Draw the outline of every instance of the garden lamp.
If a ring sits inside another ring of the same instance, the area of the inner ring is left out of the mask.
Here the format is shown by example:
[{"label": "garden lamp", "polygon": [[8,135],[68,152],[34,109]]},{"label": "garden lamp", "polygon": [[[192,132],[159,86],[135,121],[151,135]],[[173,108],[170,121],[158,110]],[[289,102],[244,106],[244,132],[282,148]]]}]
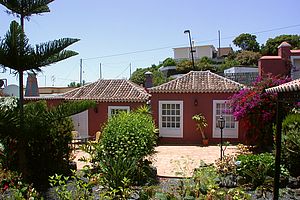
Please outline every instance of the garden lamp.
[{"label": "garden lamp", "polygon": [[218,120],[218,127],[220,128],[221,134],[221,140],[220,149],[221,147],[220,152],[220,157],[222,161],[223,153],[223,149],[222,145],[223,141],[223,130],[225,126],[225,120],[222,115],[221,115],[219,119]]}]

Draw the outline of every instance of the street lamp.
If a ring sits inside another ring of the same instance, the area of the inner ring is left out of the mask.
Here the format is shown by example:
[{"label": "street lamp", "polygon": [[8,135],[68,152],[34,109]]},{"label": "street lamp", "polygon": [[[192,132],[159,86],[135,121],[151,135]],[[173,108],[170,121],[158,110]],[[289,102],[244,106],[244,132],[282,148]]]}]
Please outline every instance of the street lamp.
[{"label": "street lamp", "polygon": [[192,60],[192,64],[193,70],[195,70],[194,61],[193,52],[195,52],[192,47],[191,35],[190,30],[186,30],[185,29],[184,34],[187,34],[188,32],[190,45],[190,49]]},{"label": "street lamp", "polygon": [[225,126],[225,120],[222,115],[221,115],[219,119],[218,120],[218,125],[220,129],[221,133],[221,140],[220,149],[221,147],[220,151],[220,155],[222,161],[223,153],[223,146],[222,148],[223,140],[223,130]]}]

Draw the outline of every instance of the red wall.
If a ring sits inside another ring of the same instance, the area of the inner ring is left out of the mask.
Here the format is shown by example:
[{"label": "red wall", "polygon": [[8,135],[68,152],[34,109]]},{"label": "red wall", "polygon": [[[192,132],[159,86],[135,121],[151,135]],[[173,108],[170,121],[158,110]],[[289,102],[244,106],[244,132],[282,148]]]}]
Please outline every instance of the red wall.
[{"label": "red wall", "polygon": [[106,122],[107,122],[108,114],[108,106],[129,106],[131,111],[132,110],[133,110],[145,104],[146,103],[138,102],[132,102],[128,103],[124,102],[111,102],[113,103],[105,102],[101,102],[97,104],[97,108],[95,109],[93,108],[89,109],[88,114],[88,120],[89,118],[88,127],[89,135],[91,136],[95,136],[95,133],[100,130],[101,130],[102,125]]},{"label": "red wall", "polygon": [[[92,108],[88,110],[88,131],[90,136],[95,136],[95,133],[100,130],[101,126],[107,121],[108,115],[108,106],[129,106],[131,111],[132,110],[133,110],[145,104],[146,103],[140,102],[132,102],[128,103],[122,102],[111,102],[113,103],[105,102],[101,102],[97,104],[97,108],[96,109]],[[66,100],[60,99],[47,99],[47,104],[49,107],[58,105],[65,101]],[[26,100],[26,104],[27,103],[31,101],[38,101],[36,100]]]},{"label": "red wall", "polygon": [[[182,94],[168,93],[152,93],[151,102],[153,116],[158,128],[158,123],[159,114],[158,112],[159,100],[174,100],[183,101],[183,138],[160,138],[161,143],[181,143],[198,144],[202,144],[202,140],[201,135],[196,129],[196,123],[192,120],[192,116],[196,114],[201,113],[204,115],[208,122],[208,127],[204,130],[205,134],[209,137],[209,143],[215,143],[220,142],[220,138],[212,139],[213,110],[213,100],[226,100],[230,96],[234,94],[230,93],[186,93]],[[226,141],[235,142],[240,142],[244,141],[245,137],[242,133],[240,125],[239,128],[239,137],[236,139],[226,139]],[[198,102],[197,106],[193,105],[196,98]]]},{"label": "red wall", "polygon": [[274,76],[280,75],[281,76],[286,76],[290,75],[290,69],[286,64],[286,63],[283,59],[279,58],[266,58],[262,57],[259,61],[259,76],[265,76],[269,74],[271,74]]}]

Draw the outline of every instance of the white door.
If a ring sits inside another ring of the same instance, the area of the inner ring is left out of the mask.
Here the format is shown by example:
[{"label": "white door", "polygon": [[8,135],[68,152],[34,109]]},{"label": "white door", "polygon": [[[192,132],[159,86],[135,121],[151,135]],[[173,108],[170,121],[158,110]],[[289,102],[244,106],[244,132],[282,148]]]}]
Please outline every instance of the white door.
[{"label": "white door", "polygon": [[183,137],[183,101],[159,101],[159,136],[164,137],[184,138]]},{"label": "white door", "polygon": [[74,127],[74,128],[77,132],[78,130],[79,136],[84,137],[88,136],[88,110],[85,111],[72,116],[71,117],[73,121]]},{"label": "white door", "polygon": [[225,120],[225,126],[223,130],[223,138],[238,138],[238,121],[235,121],[234,117],[229,106],[230,105],[226,103],[226,100],[213,100],[213,127],[212,125],[213,131],[213,138],[220,138],[221,136],[221,132],[217,122],[221,115],[222,115]]}]

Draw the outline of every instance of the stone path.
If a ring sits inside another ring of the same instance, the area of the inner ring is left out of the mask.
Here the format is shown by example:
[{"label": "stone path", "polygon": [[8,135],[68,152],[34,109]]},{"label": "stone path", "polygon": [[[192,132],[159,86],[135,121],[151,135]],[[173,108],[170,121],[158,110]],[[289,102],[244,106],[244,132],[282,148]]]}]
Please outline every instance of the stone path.
[{"label": "stone path", "polygon": [[[206,147],[198,146],[159,146],[155,148],[156,152],[150,159],[153,163],[153,164],[157,169],[158,176],[175,177],[186,176],[190,176],[195,168],[199,166],[201,160],[208,164],[212,163],[220,157],[220,146],[210,146]],[[77,160],[83,156],[88,157],[89,155],[83,151],[77,150],[75,153],[76,157],[75,160],[77,163],[77,168],[81,170],[86,163]],[[234,154],[237,150],[236,146],[228,146],[224,154]]]}]

